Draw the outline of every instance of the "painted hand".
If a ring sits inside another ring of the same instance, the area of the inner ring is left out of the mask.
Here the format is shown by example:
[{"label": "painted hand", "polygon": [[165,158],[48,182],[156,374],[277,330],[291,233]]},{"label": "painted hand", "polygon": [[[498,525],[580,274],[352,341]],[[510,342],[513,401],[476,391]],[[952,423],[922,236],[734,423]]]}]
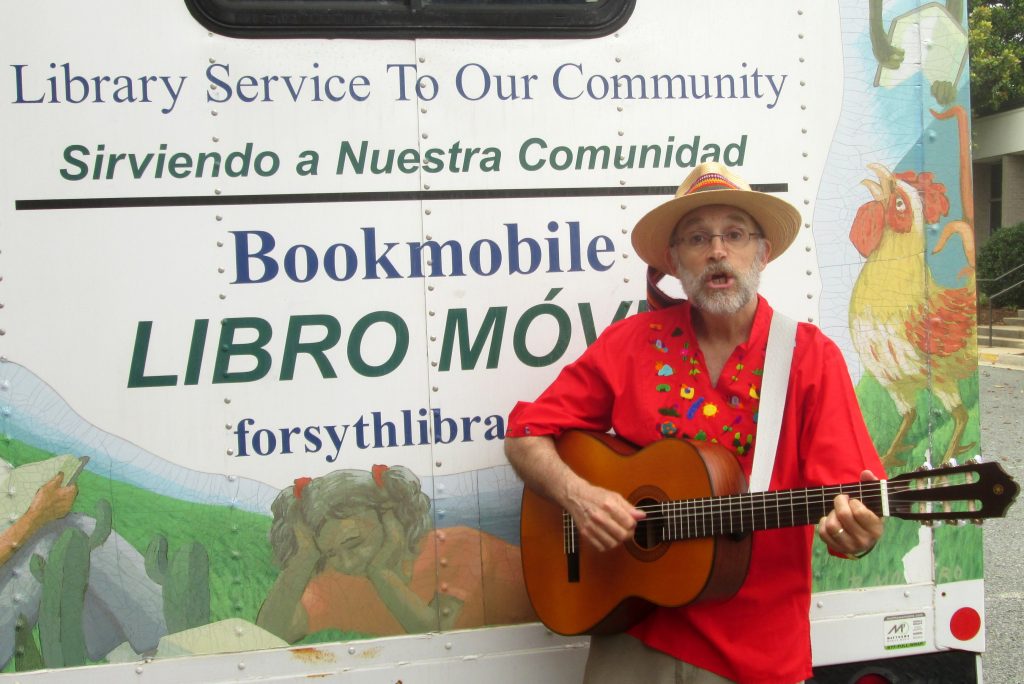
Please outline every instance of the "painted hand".
[{"label": "painted hand", "polygon": [[57,473],[51,480],[42,485],[36,493],[26,515],[34,516],[36,522],[40,526],[66,516],[70,511],[78,492],[76,485],[62,486],[64,473]]}]

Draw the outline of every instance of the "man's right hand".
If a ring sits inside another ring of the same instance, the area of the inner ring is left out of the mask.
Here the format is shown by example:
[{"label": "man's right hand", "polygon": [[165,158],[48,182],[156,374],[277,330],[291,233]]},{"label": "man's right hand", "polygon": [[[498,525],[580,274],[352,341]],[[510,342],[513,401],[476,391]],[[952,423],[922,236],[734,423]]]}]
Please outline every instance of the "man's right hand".
[{"label": "man's right hand", "polygon": [[646,514],[633,506],[618,493],[592,485],[583,480],[578,479],[567,487],[567,510],[573,518],[584,540],[601,552],[609,550],[621,544],[633,535],[637,522],[645,518]]},{"label": "man's right hand", "polygon": [[559,458],[553,437],[547,436],[526,436],[505,439],[505,452],[510,462],[527,486],[540,495],[558,504],[572,516],[584,540],[599,551],[607,551],[622,543],[632,535],[638,521],[646,516],[617,493],[591,484],[577,475]]}]

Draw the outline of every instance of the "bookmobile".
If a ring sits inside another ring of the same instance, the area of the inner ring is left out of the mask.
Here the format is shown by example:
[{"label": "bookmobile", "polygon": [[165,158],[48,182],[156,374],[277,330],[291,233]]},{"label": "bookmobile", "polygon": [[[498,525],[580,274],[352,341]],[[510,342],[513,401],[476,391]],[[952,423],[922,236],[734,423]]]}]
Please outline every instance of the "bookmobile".
[{"label": "bookmobile", "polygon": [[[578,0],[544,1],[53,0],[7,5],[2,32],[2,164],[0,168],[0,502],[7,536],[26,526],[59,472],[78,486],[71,512],[18,539],[0,569],[0,657],[4,681],[245,682],[333,678],[348,682],[577,682],[587,653],[587,635],[557,635],[538,622],[523,585],[519,509],[522,486],[502,455],[505,418],[517,399],[532,398],[609,323],[647,308],[645,267],[630,248],[629,229],[703,160],[717,160],[800,208],[804,222],[795,244],[766,271],[762,291],[778,310],[821,327],[843,350],[869,429],[891,477],[979,455],[966,13],[962,2]],[[973,524],[928,524],[892,517],[880,547],[858,563],[829,557],[816,541],[811,617],[816,681],[978,681],[985,636],[981,530]],[[385,591],[354,567],[369,561],[389,572],[398,589]],[[962,318],[948,321],[933,310],[942,297],[972,302]],[[979,515],[973,502],[918,504],[913,510]],[[855,238],[860,219],[875,215],[876,249]],[[914,311],[924,327],[897,324]],[[893,359],[878,362],[879,339]]]}]

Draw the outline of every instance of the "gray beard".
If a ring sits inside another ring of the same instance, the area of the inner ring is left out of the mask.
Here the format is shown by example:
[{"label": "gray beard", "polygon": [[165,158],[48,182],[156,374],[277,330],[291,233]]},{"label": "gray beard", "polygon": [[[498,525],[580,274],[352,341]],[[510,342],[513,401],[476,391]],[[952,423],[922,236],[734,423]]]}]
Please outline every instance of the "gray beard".
[{"label": "gray beard", "polygon": [[[746,272],[741,272],[724,263],[710,264],[699,274],[693,274],[680,265],[676,270],[676,274],[688,299],[700,310],[716,315],[729,315],[737,313],[755,297],[759,288],[761,271],[761,260],[758,256]],[[706,284],[706,278],[719,274],[723,274],[734,278],[737,286],[733,291],[720,291],[709,289]]]}]

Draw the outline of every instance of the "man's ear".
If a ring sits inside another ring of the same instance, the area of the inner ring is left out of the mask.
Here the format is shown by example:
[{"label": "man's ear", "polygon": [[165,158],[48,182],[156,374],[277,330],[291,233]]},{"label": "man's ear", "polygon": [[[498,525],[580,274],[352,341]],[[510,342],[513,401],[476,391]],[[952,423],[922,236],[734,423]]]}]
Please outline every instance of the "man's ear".
[{"label": "man's ear", "polygon": [[761,268],[762,272],[766,267],[771,258],[772,250],[772,246],[771,242],[767,238],[763,238],[762,240],[764,244],[764,256],[762,260],[762,264]]},{"label": "man's ear", "polygon": [[677,273],[679,266],[676,251],[672,246],[666,246],[665,251],[665,261],[663,262],[672,266],[672,274]]}]

